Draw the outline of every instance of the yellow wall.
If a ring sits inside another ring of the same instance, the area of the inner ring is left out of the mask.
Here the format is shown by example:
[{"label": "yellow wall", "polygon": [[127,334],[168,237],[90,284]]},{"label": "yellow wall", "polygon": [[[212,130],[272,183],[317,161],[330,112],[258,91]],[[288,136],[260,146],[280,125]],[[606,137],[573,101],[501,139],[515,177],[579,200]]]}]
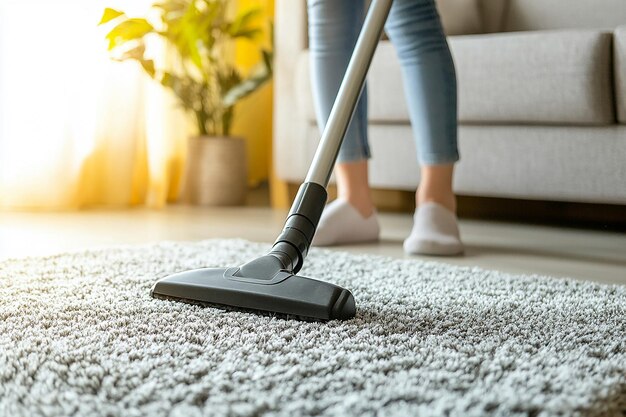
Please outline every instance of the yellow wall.
[{"label": "yellow wall", "polygon": [[[232,134],[246,138],[248,146],[249,183],[254,186],[260,182],[268,179],[271,165],[272,125],[272,106],[273,100],[272,83],[270,82],[253,94],[237,105]],[[261,7],[264,12],[263,20],[267,34],[266,38],[262,40],[266,45],[270,46],[269,21],[273,21],[274,5],[274,0],[238,0],[238,6],[241,11],[253,7]],[[236,47],[236,62],[244,68],[249,69],[258,63],[260,58],[258,46],[246,41],[240,41]]]}]

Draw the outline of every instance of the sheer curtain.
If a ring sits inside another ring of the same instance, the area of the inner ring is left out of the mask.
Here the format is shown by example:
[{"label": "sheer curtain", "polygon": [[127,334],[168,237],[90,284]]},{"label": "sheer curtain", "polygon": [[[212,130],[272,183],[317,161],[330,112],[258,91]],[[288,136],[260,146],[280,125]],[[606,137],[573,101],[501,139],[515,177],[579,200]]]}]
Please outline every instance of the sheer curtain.
[{"label": "sheer curtain", "polygon": [[124,206],[142,204],[157,207],[176,197],[180,184],[188,125],[184,116],[175,106],[174,99],[141,73],[134,63],[117,63],[109,61],[104,40],[104,29],[96,26],[104,7],[117,7],[142,13],[149,4],[144,0],[127,1],[77,0],[0,0],[0,208],[51,209],[77,208],[98,205]]}]

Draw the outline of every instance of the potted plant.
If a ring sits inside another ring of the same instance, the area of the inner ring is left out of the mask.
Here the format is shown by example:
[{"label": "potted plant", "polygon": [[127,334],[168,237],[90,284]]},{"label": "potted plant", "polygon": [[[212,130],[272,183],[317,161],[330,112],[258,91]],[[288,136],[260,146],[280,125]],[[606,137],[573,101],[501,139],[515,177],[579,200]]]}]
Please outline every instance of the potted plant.
[{"label": "potted plant", "polygon": [[[206,205],[232,205],[244,203],[247,189],[247,169],[245,140],[231,136],[231,128],[237,102],[255,91],[272,77],[272,51],[260,48],[260,64],[245,76],[228,56],[237,39],[253,40],[264,31],[255,23],[261,9],[248,10],[231,17],[229,0],[165,0],[152,6],[146,18],[129,17],[124,12],[106,8],[99,24],[113,25],[106,36],[111,57],[117,61],[136,60],[151,78],[174,93],[182,107],[194,118],[197,134],[189,142],[183,199],[187,202]],[[150,55],[150,48],[160,40],[165,42],[167,54]]]}]

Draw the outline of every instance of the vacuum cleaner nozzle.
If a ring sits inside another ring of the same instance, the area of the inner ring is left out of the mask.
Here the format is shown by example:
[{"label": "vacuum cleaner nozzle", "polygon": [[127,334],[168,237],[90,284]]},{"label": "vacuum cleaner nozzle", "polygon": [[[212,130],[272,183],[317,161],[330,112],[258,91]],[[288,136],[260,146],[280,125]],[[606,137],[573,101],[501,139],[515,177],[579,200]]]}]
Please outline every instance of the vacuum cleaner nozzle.
[{"label": "vacuum cleaner nozzle", "polygon": [[322,320],[347,319],[355,316],[355,301],[353,295],[348,290],[329,283],[291,274],[285,271],[277,271],[271,278],[262,273],[255,277],[242,272],[242,268],[206,268],[188,271],[169,276],[158,281],[153,287],[151,293],[153,297],[193,302],[212,305],[223,305],[248,310],[259,310]]}]

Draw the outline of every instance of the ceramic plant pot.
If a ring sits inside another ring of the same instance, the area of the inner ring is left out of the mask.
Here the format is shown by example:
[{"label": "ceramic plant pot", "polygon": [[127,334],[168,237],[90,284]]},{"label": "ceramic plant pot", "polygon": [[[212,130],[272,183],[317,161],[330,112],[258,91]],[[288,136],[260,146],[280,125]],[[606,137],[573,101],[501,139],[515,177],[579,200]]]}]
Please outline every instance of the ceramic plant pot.
[{"label": "ceramic plant pot", "polygon": [[183,203],[207,206],[229,206],[245,204],[247,192],[247,166],[246,143],[242,138],[232,137],[215,137],[202,136],[190,138],[189,143],[184,185],[182,197]]}]

